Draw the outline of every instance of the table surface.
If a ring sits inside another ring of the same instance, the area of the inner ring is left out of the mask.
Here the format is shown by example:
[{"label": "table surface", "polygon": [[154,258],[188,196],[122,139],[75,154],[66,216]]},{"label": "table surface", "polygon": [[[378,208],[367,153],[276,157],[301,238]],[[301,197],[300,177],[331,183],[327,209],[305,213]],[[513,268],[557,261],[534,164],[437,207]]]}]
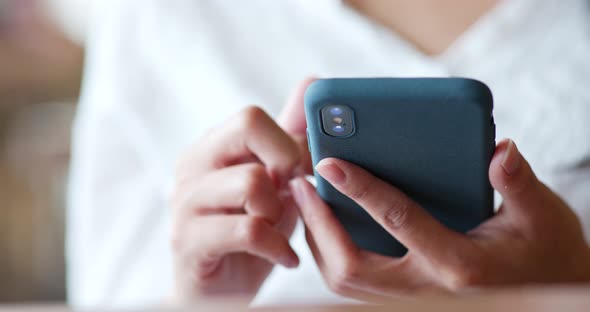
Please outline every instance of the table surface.
[{"label": "table surface", "polygon": [[[520,289],[490,291],[467,295],[448,297],[420,297],[397,299],[387,304],[381,305],[318,306],[300,305],[301,306],[267,307],[249,309],[245,303],[238,300],[222,300],[214,302],[206,302],[183,308],[149,308],[144,311],[211,311],[215,312],[264,311],[290,312],[301,311],[326,312],[356,312],[365,311],[369,312],[394,311],[428,311],[447,312],[475,311],[479,312],[532,311],[538,312],[549,311],[576,311],[585,312],[590,311],[590,287],[561,287],[555,288]],[[53,311],[57,312],[70,311],[68,307],[56,305],[0,305],[0,311]],[[109,310],[94,309],[91,311],[107,311]]]}]

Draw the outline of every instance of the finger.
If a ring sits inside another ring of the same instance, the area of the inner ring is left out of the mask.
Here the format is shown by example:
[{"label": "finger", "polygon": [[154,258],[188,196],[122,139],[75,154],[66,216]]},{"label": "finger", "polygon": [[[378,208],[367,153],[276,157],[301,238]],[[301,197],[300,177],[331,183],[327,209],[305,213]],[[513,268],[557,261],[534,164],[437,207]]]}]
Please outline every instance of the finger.
[{"label": "finger", "polygon": [[298,211],[297,206],[289,190],[280,193],[279,197],[282,202],[283,210],[282,214],[279,221],[274,227],[281,232],[285,237],[290,238],[294,231],[297,224],[298,219],[299,215]]},{"label": "finger", "polygon": [[407,265],[407,258],[396,259],[379,255],[358,249],[354,244],[340,223],[335,217],[329,208],[317,194],[312,185],[303,178],[298,178],[291,182],[291,186],[298,208],[306,226],[306,238],[312,254],[325,281],[332,290],[341,295],[367,301],[380,301],[393,293],[400,293],[415,288],[416,281],[422,281],[423,277],[418,274],[412,274]]},{"label": "finger", "polygon": [[331,290],[341,295],[363,300],[376,299],[369,293],[356,289],[355,284],[361,280],[364,273],[360,255],[362,251],[356,247],[342,226],[332,213],[330,209],[317,194],[312,185],[303,178],[297,178],[291,182],[291,188],[302,218],[306,226],[306,239],[313,256],[324,279]]},{"label": "finger", "polygon": [[537,179],[529,164],[519,151],[513,140],[503,140],[498,144],[490,165],[489,175],[492,186],[500,193],[504,201],[504,205],[509,206],[511,211],[518,210],[525,211],[533,207],[539,206],[539,203],[545,200],[543,196],[545,189],[541,182]]},{"label": "finger", "polygon": [[208,136],[201,146],[196,147],[199,155],[193,156],[200,161],[195,164],[197,170],[206,170],[217,169],[241,163],[246,158],[254,156],[265,165],[272,179],[278,185],[282,185],[292,177],[296,168],[300,166],[301,158],[298,144],[267,115],[263,110],[257,107],[250,107],[245,109],[236,116],[227,121],[224,127],[219,128]]},{"label": "finger", "polygon": [[305,174],[308,175],[313,175],[313,167],[312,163],[311,154],[309,150],[307,139],[307,135],[299,137],[294,137],[295,141],[298,143],[302,157],[301,160],[301,164],[300,168],[303,168],[295,176],[300,176]]},{"label": "finger", "polygon": [[277,120],[280,126],[288,133],[292,135],[296,135],[305,136],[305,132],[307,127],[306,122],[304,108],[304,95],[307,88],[318,78],[312,77],[308,77],[298,85],[298,86],[292,93]]},{"label": "finger", "polygon": [[310,231],[306,227],[306,240],[323,279],[328,287],[335,293],[345,297],[367,302],[381,302],[391,297],[384,297],[380,292],[376,291],[371,287],[364,287],[360,285],[368,283],[363,282],[363,278],[355,277],[355,281],[352,280],[353,278],[345,276],[346,272],[337,272],[330,263],[326,263],[314,238]]},{"label": "finger", "polygon": [[[358,285],[363,281],[358,275],[360,273],[352,272],[347,267],[351,264],[333,264],[334,261],[341,262],[340,260],[353,261],[353,257],[342,258],[338,255],[331,256],[328,251],[322,252],[315,237],[306,225],[305,233],[305,237],[313,257],[324,280],[329,288],[334,292],[342,296],[368,302],[375,302],[383,300],[383,296],[378,296],[373,292],[367,291]],[[326,253],[327,261],[323,258]],[[355,273],[355,277],[350,275]]]},{"label": "finger", "polygon": [[284,209],[283,204],[271,179],[263,165],[255,163],[250,163],[225,168],[208,173],[191,183],[185,183],[181,190],[176,192],[181,198],[175,199],[175,205],[185,217],[191,214],[204,215],[230,213],[246,213],[251,216],[265,219],[269,223],[274,224],[279,221]]},{"label": "finger", "polygon": [[464,239],[461,235],[447,228],[438,221],[422,208],[398,189],[379,179],[357,166],[342,160],[330,158],[321,161],[316,167],[317,172],[337,189],[360,205],[383,227],[411,251],[428,257],[432,257],[440,260],[445,259],[452,253],[448,251]]},{"label": "finger", "polygon": [[183,231],[174,241],[174,248],[178,253],[191,255],[196,258],[196,269],[201,276],[206,276],[217,268],[221,259],[228,254],[244,252],[264,259],[275,264],[280,264],[286,267],[291,268],[298,266],[299,262],[298,257],[290,245],[286,237],[262,219],[243,215],[236,216],[213,216],[201,218],[194,218],[183,227]]},{"label": "finger", "polygon": [[308,229],[306,229],[306,239],[312,254],[324,281],[331,290],[339,295],[367,302],[382,302],[390,299],[393,294],[398,294],[414,288],[410,286],[414,280],[418,280],[418,276],[415,275],[409,279],[408,271],[403,269],[398,259],[393,259],[384,257],[364,251],[359,251],[360,265],[359,273],[350,271],[338,272],[332,264],[325,261],[314,237]]},{"label": "finger", "polygon": [[353,283],[349,284],[351,291],[363,297],[355,296],[354,297],[365,301],[378,302],[383,302],[390,301],[396,297],[407,295],[414,295],[420,293],[427,288],[433,288],[432,277],[426,273],[424,262],[417,261],[409,254],[400,259],[394,259],[389,257],[373,254],[369,252],[363,252],[367,255],[361,257],[366,258],[363,262],[364,272],[362,278],[358,279]]},{"label": "finger", "polygon": [[297,178],[290,182],[291,190],[301,216],[310,234],[316,244],[322,255],[327,255],[331,258],[339,260],[338,266],[345,266],[347,260],[351,259],[356,257],[359,251],[352,241],[350,237],[343,227],[333,214],[330,209],[325,203],[317,194],[314,187],[304,178]]},{"label": "finger", "polygon": [[278,124],[298,142],[302,157],[302,168],[304,168],[305,173],[310,175],[313,174],[313,169],[311,160],[311,156],[309,152],[306,131],[307,128],[304,109],[304,95],[307,88],[318,78],[310,77],[306,79],[294,90],[278,118]]}]

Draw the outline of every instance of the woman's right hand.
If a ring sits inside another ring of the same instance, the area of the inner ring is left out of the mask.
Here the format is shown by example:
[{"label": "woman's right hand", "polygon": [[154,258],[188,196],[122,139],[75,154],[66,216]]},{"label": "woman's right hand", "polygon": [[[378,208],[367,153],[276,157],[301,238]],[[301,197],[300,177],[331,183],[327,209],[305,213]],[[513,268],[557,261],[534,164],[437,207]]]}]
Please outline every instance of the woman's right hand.
[{"label": "woman's right hand", "polygon": [[289,268],[297,267],[300,260],[288,242],[297,221],[297,210],[287,184],[292,178],[305,172],[309,164],[305,134],[305,124],[302,99],[304,91],[312,80],[307,80],[298,89],[281,114],[282,128],[260,108],[249,107],[211,131],[185,154],[177,168],[175,191],[171,199],[174,215],[173,236],[172,243],[175,261],[176,299],[183,302],[194,300],[202,296],[223,295],[254,296],[274,265],[279,264]]}]

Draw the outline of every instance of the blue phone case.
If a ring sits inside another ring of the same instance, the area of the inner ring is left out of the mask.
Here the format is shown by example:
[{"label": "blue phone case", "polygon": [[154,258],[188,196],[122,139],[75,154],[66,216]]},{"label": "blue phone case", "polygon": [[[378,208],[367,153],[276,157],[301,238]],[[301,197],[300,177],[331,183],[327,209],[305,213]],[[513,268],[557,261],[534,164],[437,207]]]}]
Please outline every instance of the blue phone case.
[{"label": "blue phone case", "polygon": [[[325,79],[314,82],[305,93],[305,106],[309,146],[314,166],[321,160],[328,157],[336,157],[356,164],[400,189],[448,227],[460,232],[467,232],[493,215],[493,190],[488,179],[488,169],[495,147],[495,127],[492,114],[493,102],[492,93],[486,85],[476,80],[460,78],[357,78],[351,79]],[[326,201],[359,248],[390,256],[403,256],[407,250],[354,202],[339,192],[316,173],[318,194]],[[321,109],[327,105],[345,105],[352,108],[355,132],[350,136],[344,138],[329,136],[322,126]]]}]

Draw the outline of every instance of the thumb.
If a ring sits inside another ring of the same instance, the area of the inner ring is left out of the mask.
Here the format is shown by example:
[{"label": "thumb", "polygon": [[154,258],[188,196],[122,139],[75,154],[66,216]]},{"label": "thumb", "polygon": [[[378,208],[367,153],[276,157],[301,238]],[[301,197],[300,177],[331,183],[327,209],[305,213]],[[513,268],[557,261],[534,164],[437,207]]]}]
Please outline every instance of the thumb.
[{"label": "thumb", "polygon": [[498,144],[490,165],[489,175],[492,186],[502,195],[504,204],[509,206],[513,209],[521,210],[526,210],[538,206],[539,202],[543,200],[544,190],[540,181],[536,177],[529,164],[519,151],[513,140],[504,140]]},{"label": "thumb", "polygon": [[290,134],[299,145],[302,155],[302,166],[304,174],[313,174],[313,170],[311,158],[308,149],[306,130],[307,127],[306,122],[304,108],[304,96],[306,89],[318,78],[310,77],[300,83],[298,87],[292,93],[278,118],[278,123],[286,132]]},{"label": "thumb", "polygon": [[300,83],[297,88],[293,91],[278,118],[278,123],[285,131],[293,136],[305,136],[306,127],[306,123],[304,109],[304,94],[309,85],[318,79],[314,77],[309,77]]}]

